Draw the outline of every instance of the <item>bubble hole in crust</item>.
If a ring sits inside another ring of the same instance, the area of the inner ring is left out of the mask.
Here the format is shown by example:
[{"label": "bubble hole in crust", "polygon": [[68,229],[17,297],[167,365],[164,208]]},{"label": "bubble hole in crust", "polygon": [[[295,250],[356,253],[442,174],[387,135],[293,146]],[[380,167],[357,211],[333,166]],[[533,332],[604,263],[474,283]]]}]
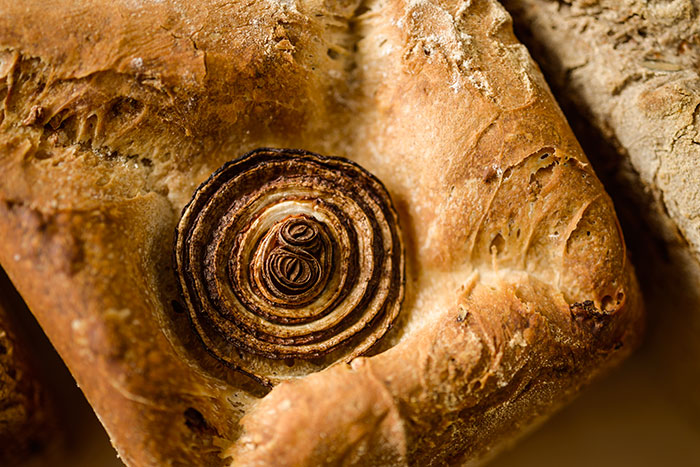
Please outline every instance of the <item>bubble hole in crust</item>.
[{"label": "bubble hole in crust", "polygon": [[257,149],[223,166],[198,188],[183,212],[176,231],[174,261],[181,292],[194,330],[209,353],[229,366],[244,372],[266,385],[318,371],[337,362],[346,362],[364,353],[388,331],[399,313],[404,293],[404,253],[397,215],[386,189],[375,177],[358,165],[345,159],[323,156],[300,150],[278,149]]}]

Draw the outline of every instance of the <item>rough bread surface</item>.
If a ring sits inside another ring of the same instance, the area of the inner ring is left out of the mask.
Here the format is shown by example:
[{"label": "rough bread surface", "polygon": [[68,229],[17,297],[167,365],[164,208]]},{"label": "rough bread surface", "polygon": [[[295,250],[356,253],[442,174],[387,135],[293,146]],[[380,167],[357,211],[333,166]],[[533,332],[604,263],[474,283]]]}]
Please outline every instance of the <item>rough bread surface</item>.
[{"label": "rough bread surface", "polygon": [[595,163],[604,168],[618,206],[623,207],[622,217],[640,272],[643,288],[653,310],[652,343],[666,375],[670,369],[680,391],[700,412],[700,400],[695,389],[700,382],[700,367],[687,359],[687,355],[699,355],[700,309],[700,87],[700,3],[695,0],[649,2],[506,0],[504,4],[514,16],[519,37],[526,43],[539,63],[582,139],[589,141],[587,149]]},{"label": "rough bread surface", "polygon": [[649,190],[653,191],[678,227],[695,255],[700,256],[700,173],[697,169],[700,157],[700,3],[693,0],[658,2],[575,1],[568,3],[543,0],[506,0],[506,4],[532,35],[533,45],[556,88],[573,100],[604,134],[623,150]]},{"label": "rough bread surface", "polygon": [[[628,354],[640,340],[642,303],[614,209],[526,49],[514,38],[508,14],[496,1],[311,1],[197,2],[66,1],[48,10],[41,1],[14,2],[0,1],[0,116],[0,231],[0,260],[57,347],[105,425],[122,458],[130,465],[213,465],[434,464],[478,461],[571,398],[591,378]],[[383,181],[397,208],[406,247],[406,296],[396,325],[367,356],[268,389],[212,358],[197,339],[180,307],[171,262],[173,235],[179,214],[199,184],[226,161],[259,146],[297,148],[350,158]]]}]

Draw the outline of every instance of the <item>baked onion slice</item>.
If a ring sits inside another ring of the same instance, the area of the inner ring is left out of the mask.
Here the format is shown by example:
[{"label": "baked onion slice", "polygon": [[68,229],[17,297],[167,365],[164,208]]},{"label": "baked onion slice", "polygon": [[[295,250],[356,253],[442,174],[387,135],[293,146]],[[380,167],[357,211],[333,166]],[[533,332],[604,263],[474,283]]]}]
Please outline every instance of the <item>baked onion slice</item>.
[{"label": "baked onion slice", "polygon": [[276,149],[257,149],[223,166],[198,188],[189,204],[184,208],[175,238],[175,265],[183,298],[194,329],[208,352],[220,360],[268,384],[314,372],[340,361],[348,361],[365,352],[388,331],[399,312],[404,292],[404,255],[397,215],[386,189],[374,176],[356,164],[341,158],[323,156],[300,150]]}]

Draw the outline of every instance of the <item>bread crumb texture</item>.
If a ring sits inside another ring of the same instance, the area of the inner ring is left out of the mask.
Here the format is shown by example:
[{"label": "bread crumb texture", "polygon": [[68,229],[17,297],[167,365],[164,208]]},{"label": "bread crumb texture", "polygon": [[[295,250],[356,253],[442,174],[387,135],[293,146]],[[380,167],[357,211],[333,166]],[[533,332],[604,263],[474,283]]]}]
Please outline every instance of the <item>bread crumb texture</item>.
[{"label": "bread crumb texture", "polygon": [[[439,464],[477,462],[572,397],[591,378],[629,353],[640,339],[642,303],[613,208],[529,54],[512,34],[510,17],[496,1],[423,0],[198,2],[66,1],[51,9],[41,2],[0,0],[0,238],[0,260],[72,371],[106,427],[121,457],[130,465],[212,465]],[[180,305],[171,262],[173,235],[178,216],[198,185],[226,161],[260,146],[299,148],[353,159],[383,181],[396,204],[406,247],[406,284],[404,304],[396,325],[368,355],[268,390],[205,353]]]}]

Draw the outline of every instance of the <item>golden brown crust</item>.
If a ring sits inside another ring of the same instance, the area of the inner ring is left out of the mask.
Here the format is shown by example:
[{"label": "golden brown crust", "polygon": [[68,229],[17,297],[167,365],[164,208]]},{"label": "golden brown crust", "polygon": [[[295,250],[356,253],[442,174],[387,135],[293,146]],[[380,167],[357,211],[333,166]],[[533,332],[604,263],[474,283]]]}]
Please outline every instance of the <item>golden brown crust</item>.
[{"label": "golden brown crust", "polygon": [[547,0],[510,0],[504,3],[513,16],[518,34],[540,64],[558,99],[596,166],[605,171],[611,187],[615,187],[614,199],[628,232],[634,232],[630,244],[648,309],[655,311],[648,340],[666,385],[675,388],[673,399],[681,399],[690,420],[697,420],[700,410],[700,361],[693,367],[687,355],[700,355],[700,285],[700,198],[698,194],[700,179],[697,163],[700,157],[700,124],[700,2],[693,0],[669,3],[590,1],[575,1],[564,4]]},{"label": "golden brown crust", "polygon": [[[387,1],[366,2],[255,2],[245,7],[216,2],[168,2],[135,6],[127,2],[67,2],[47,13],[40,2],[0,3],[0,76],[4,76],[0,150],[0,220],[1,260],[80,383],[126,462],[135,465],[226,463],[267,465],[285,459],[291,464],[380,462],[394,464],[474,460],[569,398],[587,380],[628,353],[640,338],[641,300],[611,204],[526,51],[513,39],[508,16],[495,1]],[[177,217],[198,186],[222,163],[258,146],[294,147],[353,159],[383,181],[397,206],[407,252],[406,296],[399,321],[371,355],[274,388],[265,398],[265,389],[210,357],[197,341],[178,305],[170,250]]]},{"label": "golden brown crust", "polygon": [[[246,432],[230,454],[242,465],[271,465],[280,454],[293,465],[361,464],[367,452],[386,461],[383,465],[401,465],[407,460],[416,465],[440,465],[447,461],[479,459],[505,439],[513,437],[540,417],[573,396],[590,377],[590,370],[621,357],[615,350],[635,344],[638,329],[608,332],[607,318],[583,313],[573,306],[569,316],[562,312],[568,306],[552,288],[522,275],[499,281],[497,289],[477,282],[459,299],[456,309],[446,311],[432,323],[383,354],[355,360],[350,367],[339,366],[296,382],[280,384],[252,411],[242,419]],[[631,308],[640,304],[627,302]]]}]

